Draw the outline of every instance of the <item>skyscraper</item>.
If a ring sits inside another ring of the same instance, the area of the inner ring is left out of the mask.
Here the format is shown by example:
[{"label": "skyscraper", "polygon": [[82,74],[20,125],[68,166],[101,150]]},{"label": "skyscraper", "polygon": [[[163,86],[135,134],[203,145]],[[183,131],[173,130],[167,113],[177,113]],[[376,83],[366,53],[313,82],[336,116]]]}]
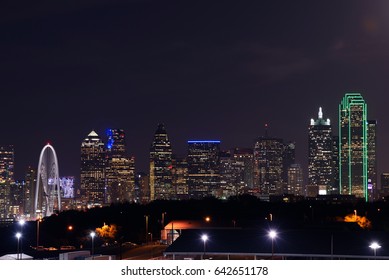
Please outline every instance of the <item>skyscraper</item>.
[{"label": "skyscraper", "polygon": [[303,185],[303,174],[302,167],[298,164],[293,164],[289,166],[288,171],[288,194],[292,194],[296,196],[303,196],[305,195]]},{"label": "skyscraper", "polygon": [[368,201],[372,201],[377,199],[379,194],[377,182],[377,157],[376,153],[377,139],[376,133],[377,127],[377,120],[368,120],[367,129],[368,129],[367,136],[367,145],[368,167]]},{"label": "skyscraper", "polygon": [[332,128],[329,119],[323,119],[323,114],[322,109],[320,106],[317,120],[312,119],[308,128],[308,136],[309,134],[308,143],[308,185],[318,187],[319,193],[320,195],[332,194],[333,183],[334,179],[333,166],[333,151]]},{"label": "skyscraper", "polygon": [[254,187],[259,190],[259,194],[266,200],[269,195],[283,194],[283,183],[282,176],[284,163],[283,158],[284,144],[282,139],[265,136],[266,137],[261,137],[256,140],[254,148]]},{"label": "skyscraper", "polygon": [[95,131],[91,131],[81,144],[81,181],[80,183],[81,199],[84,205],[101,205],[106,202],[105,181],[106,150],[103,142]]},{"label": "skyscraper", "polygon": [[107,202],[110,203],[114,203],[128,201],[135,201],[135,158],[127,155],[126,141],[124,129],[107,129],[107,159],[105,172],[106,176]]},{"label": "skyscraper", "polygon": [[210,141],[188,141],[188,154],[187,158],[188,168],[188,185],[190,198],[199,199],[210,196],[214,196],[219,189],[220,183],[219,157],[220,149],[220,141],[208,140]]},{"label": "skyscraper", "polygon": [[343,98],[339,106],[339,167],[340,193],[343,194],[354,195],[357,197],[364,198],[367,202],[368,198],[367,189],[368,191],[368,168],[367,125],[367,105],[360,93],[347,93]]},{"label": "skyscraper", "polygon": [[151,145],[150,152],[150,200],[165,199],[171,199],[175,198],[175,194],[172,187],[172,149],[164,124],[159,124],[155,133],[154,138]]},{"label": "skyscraper", "polygon": [[222,198],[227,198],[231,196],[235,196],[243,194],[245,186],[244,178],[245,170],[245,166],[244,161],[240,160],[229,153],[224,153],[220,158],[220,190],[217,197]]},{"label": "skyscraper", "polygon": [[188,165],[186,159],[187,158],[183,158],[173,157],[172,179],[172,183],[174,192],[176,195],[176,199],[180,200],[184,200],[189,198],[188,185],[187,181],[188,179]]},{"label": "skyscraper", "polygon": [[238,161],[243,162],[244,168],[244,173],[243,178],[246,190],[244,191],[252,190],[254,185],[254,168],[253,153],[253,149],[251,148],[235,148],[233,151],[233,155],[234,159]]},{"label": "skyscraper", "polygon": [[8,218],[8,215],[10,203],[10,193],[11,187],[13,187],[15,183],[14,174],[14,149],[13,145],[4,145],[0,147],[0,219],[4,219]]}]

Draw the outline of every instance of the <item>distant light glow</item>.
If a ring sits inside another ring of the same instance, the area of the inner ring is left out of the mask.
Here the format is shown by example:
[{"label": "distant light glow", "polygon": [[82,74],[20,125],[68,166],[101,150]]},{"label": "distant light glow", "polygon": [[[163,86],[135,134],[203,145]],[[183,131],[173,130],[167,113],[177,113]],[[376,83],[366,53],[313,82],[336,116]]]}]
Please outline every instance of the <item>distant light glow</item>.
[{"label": "distant light glow", "polygon": [[203,234],[201,238],[204,242],[208,240],[208,236],[205,234]]},{"label": "distant light glow", "polygon": [[274,230],[270,230],[268,235],[269,235],[270,238],[273,239],[277,237],[277,232]]},{"label": "distant light glow", "polygon": [[381,247],[377,242],[373,242],[369,247],[374,250],[381,248]]}]

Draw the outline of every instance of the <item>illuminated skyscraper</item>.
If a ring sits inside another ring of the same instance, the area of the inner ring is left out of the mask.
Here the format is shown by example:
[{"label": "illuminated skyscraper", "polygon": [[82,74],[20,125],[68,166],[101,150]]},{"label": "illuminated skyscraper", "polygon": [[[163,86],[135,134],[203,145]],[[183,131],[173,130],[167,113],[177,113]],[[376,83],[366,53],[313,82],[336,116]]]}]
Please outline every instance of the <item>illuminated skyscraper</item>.
[{"label": "illuminated skyscraper", "polygon": [[4,219],[8,218],[8,214],[10,203],[10,193],[11,187],[13,187],[15,183],[14,174],[14,149],[13,145],[5,145],[0,147],[0,219]]},{"label": "illuminated skyscraper", "polygon": [[37,179],[36,171],[35,169],[29,166],[27,169],[25,178],[26,186],[25,193],[24,198],[25,196],[24,206],[25,212],[24,214],[28,217],[33,217],[34,215],[34,192],[36,184],[36,177]]},{"label": "illuminated skyscraper", "polygon": [[311,119],[311,122],[308,128],[309,139],[308,140],[308,185],[318,187],[319,193],[320,195],[332,194],[333,183],[334,179],[333,166],[333,151],[332,128],[329,119],[323,119],[323,115],[322,108],[319,108],[318,118],[317,120]]},{"label": "illuminated skyscraper", "polygon": [[303,181],[303,171],[300,165],[298,164],[293,164],[289,166],[288,171],[288,194],[292,194],[296,196],[304,196]]},{"label": "illuminated skyscraper", "polygon": [[124,129],[107,129],[107,152],[106,175],[107,201],[109,203],[114,203],[128,201],[135,201],[135,161],[134,157],[129,157],[127,153],[125,135]]},{"label": "illuminated skyscraper", "polygon": [[179,158],[175,157],[173,158],[172,179],[172,183],[174,192],[176,195],[176,199],[180,200],[184,200],[189,198],[188,185],[187,181],[188,179],[188,165],[186,159],[187,158]]},{"label": "illuminated skyscraper", "polygon": [[151,145],[150,152],[150,200],[165,199],[171,199],[175,198],[175,194],[172,187],[172,148],[165,128],[163,124],[159,124],[155,133],[153,141]]},{"label": "illuminated skyscraper", "polygon": [[376,200],[378,197],[379,191],[378,193],[377,178],[377,157],[376,153],[377,139],[376,133],[377,125],[377,120],[368,120],[368,132],[367,134],[368,138],[367,143],[368,149],[367,147],[368,163],[368,200],[371,201]]},{"label": "illuminated skyscraper", "polygon": [[187,158],[188,166],[188,185],[190,198],[199,199],[215,195],[219,189],[220,183],[219,157],[220,149],[220,141],[203,141],[188,141],[188,154]]},{"label": "illuminated skyscraper", "polygon": [[368,168],[367,121],[367,105],[360,93],[347,93],[342,100],[339,106],[339,159],[340,193],[342,194],[353,195],[368,200]]},{"label": "illuminated skyscraper", "polygon": [[253,153],[253,149],[251,148],[235,148],[233,151],[233,155],[234,159],[238,161],[243,162],[244,168],[243,180],[245,185],[246,191],[251,190],[253,189],[254,183],[254,168]]},{"label": "illuminated skyscraper", "polygon": [[103,142],[95,131],[91,131],[81,144],[81,180],[80,185],[81,195],[81,199],[85,205],[101,205],[106,202],[105,179],[106,151]]},{"label": "illuminated skyscraper", "polygon": [[216,197],[223,198],[223,199],[227,198],[231,196],[236,196],[244,193],[245,186],[244,178],[245,170],[245,166],[243,161],[235,157],[229,153],[223,153],[220,157],[220,186],[219,191]]},{"label": "illuminated skyscraper", "polygon": [[339,194],[339,148],[339,137],[337,136],[333,136],[332,139],[332,152],[333,172],[333,184],[332,188],[333,190],[333,194]]},{"label": "illuminated skyscraper", "polygon": [[283,158],[284,144],[282,139],[267,137],[269,136],[264,136],[266,137],[261,137],[256,140],[254,148],[254,187],[259,190],[259,194],[265,199],[271,195],[282,194],[283,190],[283,179],[282,181],[283,165],[284,165]]}]

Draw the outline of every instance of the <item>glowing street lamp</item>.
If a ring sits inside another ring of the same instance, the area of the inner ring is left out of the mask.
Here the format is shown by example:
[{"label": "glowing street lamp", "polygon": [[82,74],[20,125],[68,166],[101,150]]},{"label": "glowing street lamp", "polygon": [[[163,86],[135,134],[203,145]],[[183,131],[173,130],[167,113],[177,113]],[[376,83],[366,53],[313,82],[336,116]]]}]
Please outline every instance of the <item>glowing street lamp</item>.
[{"label": "glowing street lamp", "polygon": [[96,233],[92,231],[90,234],[91,240],[92,245],[91,250],[92,259],[94,259],[94,238],[96,234]]},{"label": "glowing street lamp", "polygon": [[268,234],[268,235],[271,239],[272,243],[272,260],[274,257],[274,240],[277,236],[277,232],[274,230],[270,230]]},{"label": "glowing street lamp", "polygon": [[[21,235],[23,235],[23,227],[26,222],[24,221],[26,220],[21,219],[20,221],[19,219],[19,224],[21,228]],[[22,244],[22,239],[20,242],[20,252],[22,256],[23,247]]]},{"label": "glowing street lamp", "polygon": [[203,260],[205,256],[206,246],[206,241],[208,240],[208,236],[205,234],[204,233],[201,237],[201,238],[203,241],[203,254],[202,258]]},{"label": "glowing street lamp", "polygon": [[374,257],[376,257],[376,250],[381,248],[381,246],[376,242],[374,242],[369,246],[372,250],[373,248],[374,253]]},{"label": "glowing street lamp", "polygon": [[17,233],[15,234],[17,235],[15,235],[17,239],[17,258],[19,261],[20,257],[19,248],[19,243],[22,236],[23,235],[19,232]]}]

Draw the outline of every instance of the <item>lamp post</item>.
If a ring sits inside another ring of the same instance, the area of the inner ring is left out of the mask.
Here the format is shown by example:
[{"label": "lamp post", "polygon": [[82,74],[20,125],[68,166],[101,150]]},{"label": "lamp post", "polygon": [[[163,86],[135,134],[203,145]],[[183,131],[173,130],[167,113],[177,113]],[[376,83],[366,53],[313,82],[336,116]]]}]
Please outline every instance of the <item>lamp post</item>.
[{"label": "lamp post", "polygon": [[162,212],[162,222],[161,220],[162,225],[162,229],[164,229],[165,223],[165,216],[167,213],[166,212]]},{"label": "lamp post", "polygon": [[37,237],[36,246],[38,250],[39,242],[40,228],[40,224],[42,221],[41,217],[40,219],[39,217],[37,220]]},{"label": "lamp post", "polygon": [[381,246],[376,242],[374,242],[369,246],[372,250],[373,248],[374,254],[375,259],[376,257],[376,250],[381,248]]},{"label": "lamp post", "polygon": [[208,236],[205,234],[203,234],[201,238],[203,241],[203,252],[202,259],[206,258],[205,257],[206,245],[206,241],[208,240]]},{"label": "lamp post", "polygon": [[17,239],[17,260],[18,260],[20,259],[19,254],[19,243],[22,236],[23,235],[19,232],[17,233],[15,234],[17,235],[15,235]]},{"label": "lamp post", "polygon": [[151,232],[147,233],[150,235],[150,241],[152,245],[153,240],[153,236]]},{"label": "lamp post", "polygon": [[[25,223],[25,219],[24,221],[23,219],[19,221],[19,224],[21,228],[21,232],[20,230],[21,235],[23,235],[23,227]],[[20,242],[20,253],[22,256],[23,252],[22,239]]]},{"label": "lamp post", "polygon": [[145,242],[147,245],[148,233],[148,227],[149,215],[145,215]]},{"label": "lamp post", "polygon": [[94,234],[96,233],[92,231],[90,234],[91,240],[91,249],[92,261],[94,258],[94,238],[96,234]]},{"label": "lamp post", "polygon": [[272,243],[272,259],[274,259],[274,240],[277,236],[277,232],[274,230],[270,230],[268,234],[271,239]]}]

